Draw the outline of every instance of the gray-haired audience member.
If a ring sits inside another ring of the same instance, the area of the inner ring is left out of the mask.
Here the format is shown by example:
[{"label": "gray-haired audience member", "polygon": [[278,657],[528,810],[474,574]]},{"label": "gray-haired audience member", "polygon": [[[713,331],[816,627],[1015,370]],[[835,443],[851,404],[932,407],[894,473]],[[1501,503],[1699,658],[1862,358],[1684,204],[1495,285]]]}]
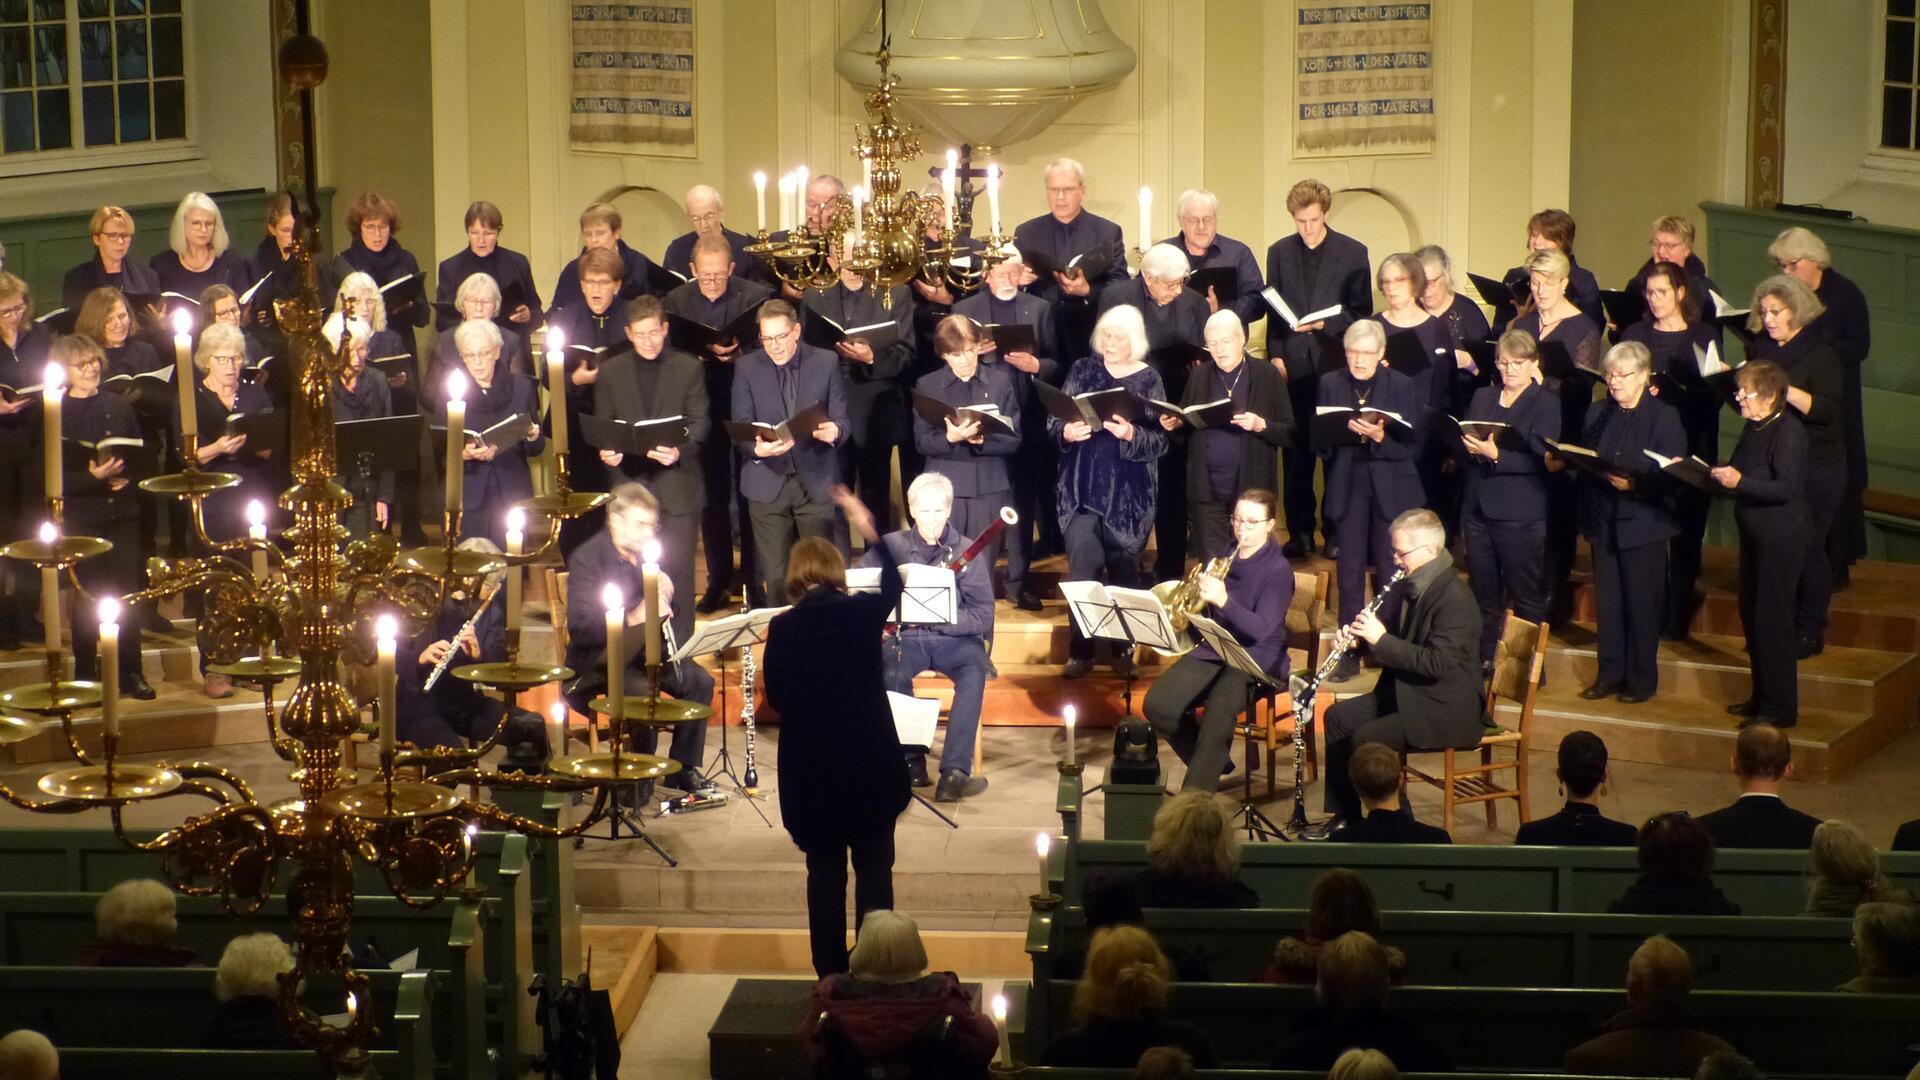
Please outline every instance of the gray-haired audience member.
[{"label": "gray-haired audience member", "polygon": [[59,1060],[57,1052],[50,1040],[40,1033],[29,1029],[18,1029],[0,1038],[0,1080],[59,1080]]},{"label": "gray-haired audience member", "polygon": [[1628,964],[1626,988],[1629,1008],[1606,1021],[1599,1035],[1567,1052],[1562,1069],[1569,1074],[1615,1076],[1691,1076],[1706,1056],[1718,1052],[1733,1053],[1732,1045],[1692,1024],[1686,1004],[1693,980],[1692,962],[1685,950],[1663,935],[1648,938],[1633,955]]},{"label": "gray-haired audience member", "polygon": [[1908,903],[1875,902],[1860,904],[1853,917],[1853,939],[1859,974],[1837,988],[1846,992],[1920,994],[1920,908]]},{"label": "gray-haired audience member", "polygon": [[95,907],[96,938],[80,946],[74,961],[81,966],[121,967],[178,967],[193,962],[194,952],[177,943],[177,902],[173,890],[159,880],[135,879],[118,883],[104,892]]},{"label": "gray-haired audience member", "polygon": [[214,984],[214,995],[220,1006],[201,1034],[201,1046],[210,1049],[242,1050],[251,1049],[295,1049],[300,1045],[286,1028],[280,1012],[278,998],[281,991],[281,975],[295,970],[295,959],[286,943],[270,932],[243,935],[230,941],[221,955]]}]

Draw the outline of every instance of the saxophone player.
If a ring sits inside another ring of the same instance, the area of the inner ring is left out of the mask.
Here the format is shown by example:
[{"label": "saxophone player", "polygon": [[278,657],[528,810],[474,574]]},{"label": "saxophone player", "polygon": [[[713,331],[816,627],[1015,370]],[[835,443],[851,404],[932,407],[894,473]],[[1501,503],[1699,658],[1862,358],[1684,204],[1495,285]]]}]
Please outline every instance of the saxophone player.
[{"label": "saxophone player", "polygon": [[[1284,672],[1287,644],[1286,618],[1294,590],[1293,568],[1273,535],[1277,498],[1271,491],[1255,488],[1240,493],[1228,522],[1234,539],[1231,563],[1224,577],[1198,575],[1198,599],[1206,605],[1209,616],[1226,628],[1264,670]],[[1235,718],[1250,702],[1251,684],[1247,675],[1230,667],[1204,642],[1176,661],[1153,685],[1144,701],[1145,716],[1188,767],[1182,791],[1215,791],[1231,767],[1229,757]],[[1194,706],[1204,704],[1204,713],[1195,718]]]},{"label": "saxophone player", "polygon": [[[914,675],[930,669],[948,677],[955,686],[940,763],[935,801],[954,802],[985,790],[986,779],[970,775],[988,669],[987,641],[993,625],[994,605],[989,558],[975,557],[957,572],[956,621],[945,625],[901,624],[894,632],[894,641],[882,650],[886,689],[912,696]],[[950,524],[954,498],[952,481],[940,473],[926,472],[915,478],[906,495],[912,526],[883,537],[896,563],[950,566],[972,542]],[[930,747],[904,747],[913,786],[930,785],[925,756]],[[881,566],[877,547],[869,546],[858,565]]]}]

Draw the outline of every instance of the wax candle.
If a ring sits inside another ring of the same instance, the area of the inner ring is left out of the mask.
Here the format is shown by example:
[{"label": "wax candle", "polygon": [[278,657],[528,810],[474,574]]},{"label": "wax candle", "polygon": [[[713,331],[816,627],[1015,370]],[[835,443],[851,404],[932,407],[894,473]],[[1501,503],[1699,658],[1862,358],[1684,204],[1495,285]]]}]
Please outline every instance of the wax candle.
[{"label": "wax candle", "polygon": [[1066,764],[1072,767],[1076,762],[1076,751],[1075,738],[1076,732],[1077,710],[1073,704],[1065,706],[1063,715],[1066,740]]},{"label": "wax candle", "polygon": [[[45,648],[50,656],[59,651],[61,640],[60,620],[61,612],[58,569],[52,566],[45,566],[41,568],[43,612],[43,624],[45,632]],[[50,521],[40,527],[40,537],[44,544],[53,545],[58,539],[57,529]],[[52,677],[54,681],[58,681],[60,673],[56,671]]]},{"label": "wax candle", "polygon": [[50,362],[43,371],[44,488],[50,500],[60,499],[63,494],[62,410],[66,377],[64,365]]},{"label": "wax candle", "polygon": [[549,415],[552,438],[556,455],[565,455],[568,451],[568,429],[566,408],[565,347],[564,335],[557,328],[548,327],[546,337],[548,368]]},{"label": "wax candle", "polygon": [[564,760],[566,747],[569,707],[564,701],[556,701],[551,707],[548,729],[550,762],[558,762]]},{"label": "wax candle", "polygon": [[609,583],[602,589],[602,602],[605,609],[607,650],[607,679],[608,715],[611,724],[618,726],[624,724],[624,695],[625,691],[624,650],[625,609],[622,592],[616,584]]},{"label": "wax candle", "polygon": [[119,649],[120,629],[118,623],[121,606],[118,600],[110,597],[101,600],[98,605],[99,661],[102,691],[103,726],[107,737],[117,738],[119,731]]},{"label": "wax candle", "polygon": [[955,205],[955,170],[951,162],[942,174],[943,212],[944,237],[950,236],[953,228]]},{"label": "wax candle", "polygon": [[863,156],[862,160],[863,170],[863,177],[862,188],[867,191],[873,191],[873,173],[872,160],[870,156]]},{"label": "wax candle", "polygon": [[[517,631],[521,625],[521,610],[523,586],[523,567],[517,563],[510,563],[507,569],[505,626],[508,631]],[[506,538],[507,553],[511,558],[523,555],[526,514],[522,508],[515,507],[510,509],[506,517]]]},{"label": "wax candle", "polygon": [[383,614],[376,620],[378,716],[380,751],[383,756],[392,754],[395,748],[397,687],[396,662],[398,623],[392,614]]},{"label": "wax candle", "polygon": [[449,376],[448,383],[445,506],[448,511],[458,511],[462,506],[464,475],[463,455],[466,406],[464,401],[467,379],[463,372],[455,371]]},{"label": "wax candle", "polygon": [[757,232],[766,232],[766,174],[762,171],[756,171],[753,175],[753,180],[756,191]]},{"label": "wax candle", "polygon": [[1012,1063],[1007,1023],[1008,1006],[1006,996],[997,993],[992,999],[991,1009],[997,1031],[999,1046],[999,1063],[1002,1068],[1011,1069]]},{"label": "wax candle", "polygon": [[246,507],[249,540],[255,545],[250,550],[252,574],[256,582],[265,582],[268,575],[268,558],[264,545],[267,538],[265,506],[258,500],[251,500]]},{"label": "wax candle", "polygon": [[1140,250],[1144,251],[1152,245],[1151,234],[1151,213],[1153,197],[1150,187],[1142,186],[1139,195],[1139,227],[1137,245]]},{"label": "wax candle", "polygon": [[792,178],[790,174],[781,176],[778,182],[779,196],[779,229],[783,232],[790,232],[792,228]]},{"label": "wax candle", "polygon": [[196,406],[194,368],[191,357],[192,342],[191,335],[193,318],[184,308],[174,312],[173,320],[175,359],[176,363],[175,378],[179,398],[180,424],[183,437],[197,437],[197,410]]},{"label": "wax candle", "polygon": [[1036,834],[1036,849],[1038,858],[1040,885],[1039,894],[1044,895],[1049,894],[1051,890],[1049,858],[1051,839],[1046,832]]},{"label": "wax candle", "polygon": [[867,197],[868,188],[862,187],[855,189],[852,193],[852,200],[854,215],[854,231],[857,234],[864,231],[864,207]]},{"label": "wax candle", "polygon": [[989,165],[986,179],[990,213],[990,234],[996,236],[1000,235],[999,169],[997,165]]},{"label": "wax candle", "polygon": [[647,541],[643,551],[643,584],[646,662],[650,670],[657,669],[662,661],[662,640],[661,627],[662,615],[659,584],[660,578],[659,560],[661,556],[661,546],[657,540]]}]

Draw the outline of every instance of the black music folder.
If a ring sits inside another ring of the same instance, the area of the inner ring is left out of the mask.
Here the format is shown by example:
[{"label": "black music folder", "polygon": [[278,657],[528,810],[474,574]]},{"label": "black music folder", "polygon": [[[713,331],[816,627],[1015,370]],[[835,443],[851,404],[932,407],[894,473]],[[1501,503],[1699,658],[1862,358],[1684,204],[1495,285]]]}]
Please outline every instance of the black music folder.
[{"label": "black music folder", "polygon": [[669,340],[674,347],[697,356],[711,351],[717,346],[734,344],[749,352],[758,344],[758,306],[745,311],[721,327],[714,327],[697,320],[679,315],[671,315],[668,320]]},{"label": "black music folder", "polygon": [[424,417],[413,414],[336,422],[336,465],[343,476],[371,475],[381,472],[411,472],[417,470],[419,441]]},{"label": "black music folder", "polygon": [[141,438],[120,436],[104,438],[97,441],[84,441],[69,436],[64,438],[62,448],[67,472],[77,475],[84,475],[91,465],[104,463],[117,457],[125,463],[120,476],[134,482],[160,474],[158,448]]},{"label": "black music folder", "polygon": [[877,353],[901,340],[899,323],[889,319],[874,323],[847,327],[811,307],[802,307],[802,340],[807,344],[822,348],[831,349],[843,342],[862,341]]},{"label": "black music folder", "polygon": [[1138,425],[1144,417],[1144,403],[1124,387],[1118,386],[1071,395],[1037,378],[1033,384],[1038,399],[1050,415],[1065,422],[1085,422],[1096,428],[1113,419],[1122,419]]},{"label": "black music folder", "polygon": [[1213,289],[1216,301],[1224,307],[1239,296],[1240,289],[1238,267],[1223,265],[1194,269],[1186,279],[1186,287],[1205,297],[1209,288]]},{"label": "black music folder", "polygon": [[787,419],[777,424],[728,420],[722,421],[723,428],[734,443],[749,446],[758,441],[778,442],[791,439],[796,442],[812,436],[814,429],[831,419],[826,402],[818,402],[800,409]]},{"label": "black music folder", "polygon": [[621,421],[583,412],[579,417],[581,436],[588,445],[601,450],[609,450],[626,455],[644,455],[657,448],[678,447],[687,441],[689,429],[684,417],[679,415],[649,420]]}]

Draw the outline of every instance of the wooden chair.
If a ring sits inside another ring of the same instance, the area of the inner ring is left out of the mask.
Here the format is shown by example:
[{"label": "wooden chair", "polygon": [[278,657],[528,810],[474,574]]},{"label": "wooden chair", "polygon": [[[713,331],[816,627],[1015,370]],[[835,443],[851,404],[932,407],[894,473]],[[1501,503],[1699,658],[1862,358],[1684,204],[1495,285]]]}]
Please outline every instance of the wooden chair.
[{"label": "wooden chair", "polygon": [[[1549,634],[1548,624],[1522,621],[1508,609],[1487,688],[1485,730],[1476,748],[1436,750],[1410,749],[1401,755],[1406,775],[1440,787],[1443,794],[1443,827],[1451,832],[1457,803],[1484,803],[1489,828],[1497,827],[1497,801],[1514,798],[1519,806],[1520,821],[1530,820],[1527,729],[1533,713]],[[1435,752],[1445,755],[1441,777],[1430,776],[1406,762],[1409,754]],[[1499,722],[1498,705],[1504,700],[1519,703],[1519,717],[1511,730]],[[1479,764],[1461,767],[1456,755],[1478,751]],[[1496,773],[1513,769],[1513,788],[1500,786]],[[1512,760],[1495,761],[1494,749],[1503,746],[1512,748]]]},{"label": "wooden chair", "polygon": [[[1303,667],[1309,674],[1318,667],[1321,659],[1321,626],[1325,615],[1330,584],[1330,573],[1295,571],[1293,597],[1287,614],[1288,658],[1297,650],[1304,656]],[[1267,796],[1274,796],[1276,787],[1275,768],[1278,748],[1291,744],[1293,736],[1281,735],[1278,723],[1293,716],[1293,703],[1290,695],[1283,689],[1272,699],[1272,707],[1268,708],[1265,698],[1256,700],[1237,727],[1246,745],[1250,769],[1258,748],[1256,738],[1263,739]],[[1309,737],[1302,745],[1307,782],[1318,780],[1318,756],[1315,742]],[[1321,710],[1316,708],[1315,723]]]}]

